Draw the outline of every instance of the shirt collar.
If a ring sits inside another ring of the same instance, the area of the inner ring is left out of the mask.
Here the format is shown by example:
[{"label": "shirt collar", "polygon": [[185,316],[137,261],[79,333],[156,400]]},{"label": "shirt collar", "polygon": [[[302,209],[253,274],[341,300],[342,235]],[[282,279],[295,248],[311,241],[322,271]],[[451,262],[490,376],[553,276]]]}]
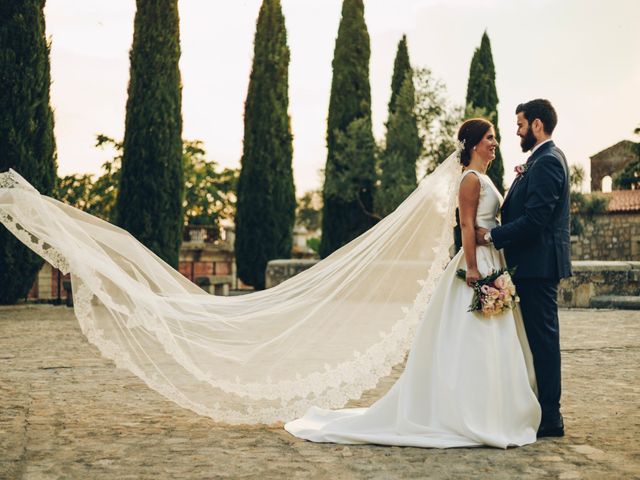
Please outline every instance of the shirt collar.
[{"label": "shirt collar", "polygon": [[543,145],[553,140],[550,138],[540,143],[534,147],[531,151],[530,155],[533,155],[536,150],[537,150]]}]

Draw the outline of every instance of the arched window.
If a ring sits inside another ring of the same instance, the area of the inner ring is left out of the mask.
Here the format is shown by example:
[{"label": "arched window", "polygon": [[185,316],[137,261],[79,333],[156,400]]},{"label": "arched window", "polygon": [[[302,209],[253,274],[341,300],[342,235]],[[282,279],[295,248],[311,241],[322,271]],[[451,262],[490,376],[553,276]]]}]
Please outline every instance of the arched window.
[{"label": "arched window", "polygon": [[601,189],[603,193],[608,193],[612,191],[612,177],[608,175],[602,178]]}]

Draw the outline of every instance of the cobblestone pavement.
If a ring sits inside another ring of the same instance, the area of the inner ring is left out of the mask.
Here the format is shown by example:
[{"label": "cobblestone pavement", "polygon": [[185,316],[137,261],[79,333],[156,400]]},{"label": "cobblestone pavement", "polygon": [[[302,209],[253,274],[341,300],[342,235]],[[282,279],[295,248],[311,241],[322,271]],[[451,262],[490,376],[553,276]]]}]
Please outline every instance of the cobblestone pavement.
[{"label": "cobblestone pavement", "polygon": [[[138,378],[106,361],[82,335],[71,309],[42,305],[0,307],[0,478],[21,479],[85,478],[93,479],[236,478],[352,479],[433,478],[439,479],[470,478],[512,479],[519,478],[597,479],[640,478],[640,312],[607,310],[566,310],[561,312],[564,387],[563,408],[568,435],[560,439],[545,439],[526,447],[503,450],[488,448],[437,450],[412,448],[315,444],[293,438],[279,426],[228,427],[176,406],[145,386]],[[390,386],[394,378],[388,378],[356,404],[369,404]]]}]

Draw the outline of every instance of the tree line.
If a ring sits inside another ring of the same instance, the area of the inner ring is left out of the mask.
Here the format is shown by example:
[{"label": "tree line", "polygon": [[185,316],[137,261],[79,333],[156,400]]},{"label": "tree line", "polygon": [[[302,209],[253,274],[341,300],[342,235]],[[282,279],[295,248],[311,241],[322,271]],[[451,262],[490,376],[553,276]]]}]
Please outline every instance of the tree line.
[{"label": "tree line", "polygon": [[[292,167],[292,139],[288,106],[288,74],[290,54],[280,0],[263,0],[256,25],[253,61],[244,109],[244,139],[240,170],[220,169],[215,162],[208,161],[201,142],[182,139],[179,15],[176,0],[137,0],[123,142],[99,134],[96,146],[112,145],[117,156],[103,165],[100,176],[72,175],[56,179],[56,154],[49,94],[50,81],[49,44],[46,38],[42,0],[0,1],[0,171],[15,168],[44,194],[52,194],[122,227],[175,268],[184,224],[218,223],[222,218],[233,218],[237,227],[235,247],[239,278],[258,289],[264,288],[264,271],[269,259],[290,257],[297,208]],[[456,128],[465,117],[483,115],[494,122],[499,137],[494,65],[489,38],[485,31],[471,61],[466,99],[463,106],[450,105],[443,85],[428,69],[412,67],[406,35],[399,40],[393,71],[385,138],[377,144],[372,132],[369,73],[370,43],[362,0],[343,0],[340,24],[335,44],[326,137],[327,153],[321,197],[322,210],[314,215],[309,191],[298,206],[298,221],[321,228],[322,236],[317,249],[324,258],[392,212],[417,185],[420,175],[430,172],[454,149]],[[0,303],[11,303],[26,295],[42,262],[5,229],[0,229]],[[499,153],[488,172],[498,188],[504,192],[502,160]]]}]

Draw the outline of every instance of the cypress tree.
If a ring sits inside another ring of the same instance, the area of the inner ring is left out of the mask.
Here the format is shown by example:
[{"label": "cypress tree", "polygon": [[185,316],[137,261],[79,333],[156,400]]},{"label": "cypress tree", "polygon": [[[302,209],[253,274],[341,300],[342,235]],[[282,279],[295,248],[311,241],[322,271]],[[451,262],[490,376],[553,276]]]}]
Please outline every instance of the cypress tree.
[{"label": "cypress tree", "polygon": [[[483,115],[495,125],[496,139],[500,142],[500,135],[498,127],[498,114],[497,107],[499,102],[495,83],[495,69],[491,49],[490,40],[486,31],[482,37],[480,47],[475,50],[470,66],[466,103],[469,116]],[[501,153],[498,148],[495,158],[488,169],[487,173],[500,192],[504,194],[504,168]]]},{"label": "cypress tree", "polygon": [[134,22],[134,35],[130,58],[130,71],[121,175],[116,205],[116,222],[173,267],[177,267],[183,222],[182,208],[183,186],[181,92],[181,82],[178,62],[180,57],[179,22],[177,0],[137,0],[137,9]]},{"label": "cypress tree", "polygon": [[[364,18],[363,0],[343,0],[342,16],[336,41],[332,65],[333,73],[328,117],[327,140],[328,153],[325,171],[325,181],[323,189],[323,216],[320,255],[325,257],[372,226],[376,222],[370,212],[373,208],[373,190],[375,178],[375,146],[371,126],[371,100],[369,76],[370,42]],[[357,157],[351,160],[343,153],[348,150],[358,151]],[[343,186],[348,186],[348,191],[344,191]]]},{"label": "cypress tree", "polygon": [[[50,105],[50,78],[49,49],[45,34],[44,0],[0,0],[0,172],[14,168],[43,194],[49,194],[53,191],[56,175],[56,158],[53,128],[53,114]],[[10,304],[27,295],[43,263],[42,259],[21,243],[5,227],[0,227],[0,304]]]},{"label": "cypress tree", "polygon": [[407,76],[412,76],[412,70],[409,57],[407,43],[406,35],[403,35],[402,39],[399,41],[396,56],[394,62],[394,68],[392,76],[391,89],[391,95],[388,107],[389,114],[395,113],[396,109],[396,102]]},{"label": "cypress tree", "polygon": [[393,211],[408,195],[417,186],[416,163],[422,150],[422,142],[419,132],[415,108],[415,88],[413,82],[413,74],[409,60],[405,35],[399,43],[394,66],[391,99],[389,103],[389,116],[386,124],[387,130],[385,148],[381,156],[381,171],[380,186],[376,192],[376,211],[382,215],[386,215]]},{"label": "cypress tree", "polygon": [[267,261],[277,258],[290,258],[296,205],[292,166],[292,137],[288,112],[288,69],[290,56],[284,18],[279,0],[263,0],[259,14],[254,42],[254,56],[244,113],[244,144],[238,188],[235,249],[237,260],[237,272],[243,282],[258,289],[265,288],[265,274]]}]

